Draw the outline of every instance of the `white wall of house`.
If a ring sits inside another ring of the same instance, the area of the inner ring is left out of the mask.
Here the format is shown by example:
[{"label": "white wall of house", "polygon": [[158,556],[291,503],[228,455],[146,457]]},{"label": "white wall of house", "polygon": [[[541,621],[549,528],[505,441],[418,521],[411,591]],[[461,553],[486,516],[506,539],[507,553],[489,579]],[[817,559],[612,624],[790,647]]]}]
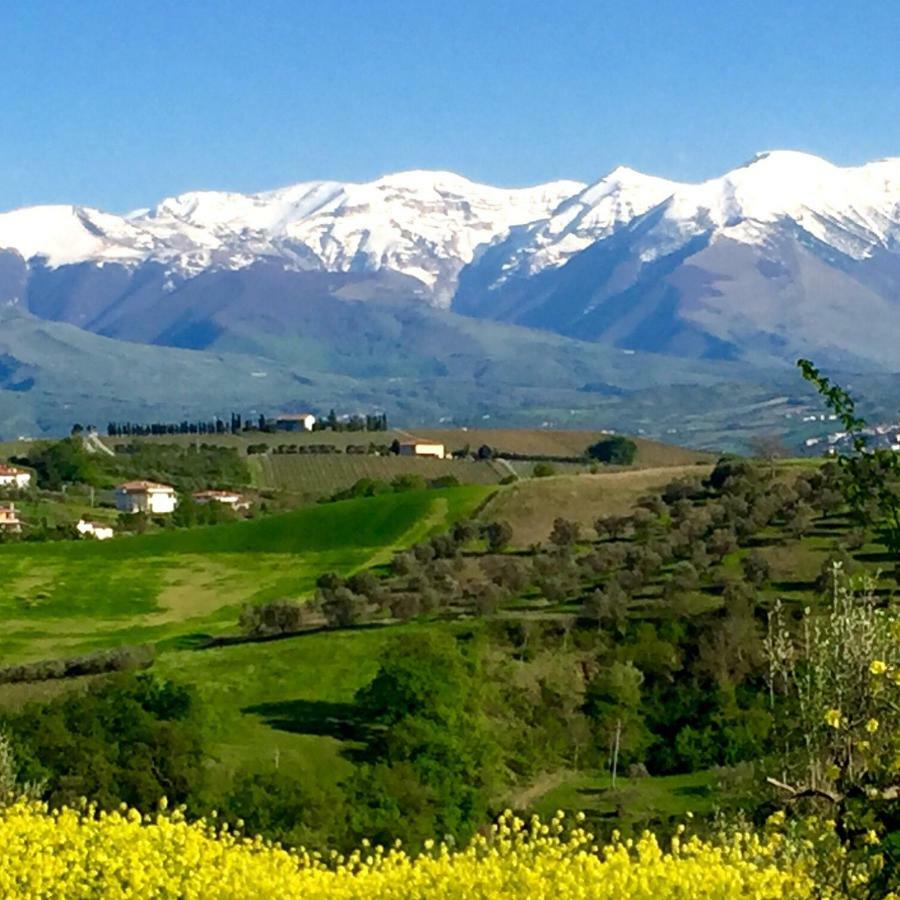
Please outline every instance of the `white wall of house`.
[{"label": "white wall of house", "polygon": [[116,492],[116,506],[119,511],[130,514],[143,513],[162,515],[173,513],[177,505],[177,496],[175,492],[156,489],[151,489],[140,491],[127,491],[120,488]]},{"label": "white wall of house", "polygon": [[20,490],[28,488],[31,483],[31,473],[25,472],[17,472],[12,474],[4,473],[0,473],[0,489],[16,489]]},{"label": "white wall of house", "polygon": [[445,445],[437,443],[416,442],[414,443],[404,443],[400,445],[399,451],[399,455],[404,456],[417,456],[444,459],[446,455]]},{"label": "white wall of house", "polygon": [[305,415],[280,417],[276,418],[276,428],[279,430],[294,431],[312,431],[317,420],[315,416],[310,413]]},{"label": "white wall of house", "polygon": [[81,520],[75,525],[78,532],[84,536],[92,537],[98,540],[107,540],[114,537],[114,529],[110,526]]}]

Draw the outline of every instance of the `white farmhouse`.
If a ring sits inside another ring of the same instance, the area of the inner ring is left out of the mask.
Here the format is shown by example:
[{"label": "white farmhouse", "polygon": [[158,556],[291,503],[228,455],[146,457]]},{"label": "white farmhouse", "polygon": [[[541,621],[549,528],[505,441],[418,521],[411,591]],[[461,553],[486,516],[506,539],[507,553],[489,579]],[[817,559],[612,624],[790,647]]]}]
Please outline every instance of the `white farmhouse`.
[{"label": "white farmhouse", "polygon": [[275,421],[276,430],[289,431],[303,431],[308,432],[312,431],[317,419],[312,413],[297,413],[295,414],[283,414],[278,416]]},{"label": "white farmhouse", "polygon": [[213,503],[219,503],[237,511],[249,509],[251,505],[250,501],[243,495],[234,491],[212,490],[205,490],[193,493],[193,498],[196,503],[203,505]]},{"label": "white farmhouse", "polygon": [[419,441],[400,442],[398,451],[400,456],[424,457],[444,459],[446,455],[444,444]]},{"label": "white farmhouse", "polygon": [[32,477],[31,473],[26,470],[4,464],[0,464],[0,489],[10,489],[23,490],[30,486]]},{"label": "white farmhouse", "polygon": [[102,541],[113,538],[115,533],[113,527],[105,523],[93,522],[82,519],[76,524],[76,529],[82,536],[89,537]]},{"label": "white farmhouse", "polygon": [[163,515],[172,513],[177,505],[177,493],[171,486],[148,481],[135,481],[123,483],[116,488],[116,506],[119,511],[127,514],[144,513]]}]

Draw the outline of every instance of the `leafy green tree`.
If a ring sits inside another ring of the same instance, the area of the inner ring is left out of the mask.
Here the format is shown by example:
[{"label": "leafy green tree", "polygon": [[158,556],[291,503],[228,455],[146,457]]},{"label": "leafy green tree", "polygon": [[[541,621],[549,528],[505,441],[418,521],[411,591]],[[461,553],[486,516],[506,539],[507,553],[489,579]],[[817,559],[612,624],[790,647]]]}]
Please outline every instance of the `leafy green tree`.
[{"label": "leafy green tree", "polygon": [[45,783],[45,797],[54,805],[76,803],[80,797],[88,797],[102,808],[112,809],[122,802],[146,811],[154,810],[162,796],[175,803],[196,802],[204,787],[204,754],[195,695],[188,688],[147,675],[117,675],[84,692],[72,692],[46,703],[26,705],[21,711],[4,715],[4,727],[16,748],[23,780]]},{"label": "leafy green tree", "polygon": [[70,437],[62,440],[51,442],[41,442],[29,451],[29,456],[21,461],[35,470],[39,486],[49,490],[60,490],[64,484],[77,483],[98,484],[99,476],[96,461],[87,451],[80,437]]},{"label": "leafy green tree", "polygon": [[813,385],[840,422],[844,431],[849,435],[852,452],[839,454],[837,461],[843,476],[839,484],[846,500],[860,525],[879,527],[886,545],[892,554],[900,555],[900,455],[889,449],[868,447],[867,422],[857,414],[855,401],[848,392],[825,377],[809,360],[801,359],[798,364],[804,379]]},{"label": "leafy green tree", "polygon": [[236,775],[222,805],[221,812],[226,820],[241,820],[244,834],[261,836],[288,846],[324,848],[342,842],[346,812],[343,792],[336,786],[328,786],[321,781],[279,771],[279,769],[241,769]]},{"label": "leafy green tree", "polygon": [[333,591],[320,591],[319,605],[330,628],[345,628],[357,624],[365,615],[367,611],[367,605],[366,600],[346,587],[341,587]]},{"label": "leafy green tree", "polygon": [[[357,704],[373,728],[366,752],[371,767],[361,772],[350,790],[358,800],[382,810],[395,810],[411,791],[414,795],[409,812],[414,820],[425,818],[431,829],[429,835],[451,833],[462,840],[486,819],[490,789],[497,777],[497,748],[488,730],[482,711],[483,680],[480,674],[480,659],[476,646],[465,652],[454,638],[441,632],[427,632],[396,639],[384,650],[375,679],[357,693]],[[413,822],[402,828],[392,817],[392,825],[401,829],[390,835],[390,839],[422,835]],[[398,783],[395,777],[399,772],[407,776]]]},{"label": "leafy green tree", "polygon": [[769,582],[771,575],[771,567],[766,557],[757,550],[753,550],[741,560],[741,567],[744,576],[750,584],[756,587],[762,587]]},{"label": "leafy green tree", "polygon": [[589,447],[587,451],[588,457],[608,464],[625,466],[630,465],[634,462],[637,452],[637,446],[634,441],[620,435],[614,435],[607,438],[602,439]]},{"label": "leafy green tree", "polygon": [[641,686],[644,680],[643,673],[630,662],[616,662],[601,671],[588,685],[585,696],[585,713],[593,724],[599,747],[611,749],[617,732],[619,736],[619,759],[624,764],[641,761],[652,739],[641,714]]},{"label": "leafy green tree", "polygon": [[487,541],[487,547],[489,552],[496,553],[502,552],[511,542],[513,535],[513,530],[509,523],[504,521],[495,521],[485,525],[483,529],[483,533]]},{"label": "leafy green tree", "polygon": [[549,538],[550,542],[559,547],[571,547],[579,541],[580,537],[580,527],[578,523],[567,520],[561,517],[557,517],[554,521],[552,529]]},{"label": "leafy green tree", "polygon": [[552,476],[556,474],[556,469],[552,464],[545,462],[539,462],[534,465],[532,472],[532,476],[535,478],[543,478]]},{"label": "leafy green tree", "polygon": [[633,523],[630,518],[626,516],[605,516],[597,519],[594,524],[595,530],[600,538],[608,537],[614,540],[621,538],[627,533]]}]

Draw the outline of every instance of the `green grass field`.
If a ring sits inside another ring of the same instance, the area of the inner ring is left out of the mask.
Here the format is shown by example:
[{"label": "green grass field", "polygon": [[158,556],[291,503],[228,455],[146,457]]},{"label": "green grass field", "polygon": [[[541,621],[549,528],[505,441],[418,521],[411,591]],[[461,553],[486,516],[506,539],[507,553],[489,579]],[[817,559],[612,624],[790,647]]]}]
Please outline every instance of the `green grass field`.
[{"label": "green grass field", "polygon": [[602,825],[605,820],[626,831],[636,823],[645,828],[649,822],[673,819],[683,821],[689,813],[700,816],[710,814],[716,806],[719,792],[718,778],[715,772],[701,771],[688,774],[634,778],[619,777],[614,790],[609,774],[593,775],[585,773],[560,773],[555,786],[550,782],[550,789],[529,801],[528,808],[545,817],[552,816],[558,808],[568,812],[584,812],[592,823]]},{"label": "green grass field", "polygon": [[361,567],[388,561],[394,548],[405,546],[471,512],[487,497],[490,487],[468,486],[440,491],[413,492],[304,508],[280,516],[191,530],[174,530],[104,542],[17,544],[0,547],[0,610],[6,625],[0,641],[0,660],[10,662],[77,654],[115,645],[167,641],[193,634],[216,634],[233,628],[241,605],[310,594],[320,573],[331,570],[347,573]]},{"label": "green grass field", "polygon": [[159,675],[195,685],[207,715],[206,729],[216,763],[216,775],[225,779],[239,766],[279,767],[285,770],[314,773],[316,778],[335,780],[347,774],[351,766],[341,753],[354,744],[341,717],[350,708],[355,692],[369,682],[376,672],[380,648],[396,635],[427,626],[411,625],[387,627],[363,627],[335,632],[312,633],[268,642],[162,653],[154,668]]}]

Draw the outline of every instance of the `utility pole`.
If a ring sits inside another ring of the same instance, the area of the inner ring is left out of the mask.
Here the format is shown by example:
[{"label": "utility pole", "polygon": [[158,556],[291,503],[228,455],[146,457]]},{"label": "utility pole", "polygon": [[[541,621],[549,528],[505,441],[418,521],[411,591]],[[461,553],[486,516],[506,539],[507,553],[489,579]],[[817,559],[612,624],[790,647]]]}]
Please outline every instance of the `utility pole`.
[{"label": "utility pole", "polygon": [[621,718],[617,719],[613,754],[612,771],[611,783],[612,789],[616,789],[617,777],[617,770],[621,733]]}]

